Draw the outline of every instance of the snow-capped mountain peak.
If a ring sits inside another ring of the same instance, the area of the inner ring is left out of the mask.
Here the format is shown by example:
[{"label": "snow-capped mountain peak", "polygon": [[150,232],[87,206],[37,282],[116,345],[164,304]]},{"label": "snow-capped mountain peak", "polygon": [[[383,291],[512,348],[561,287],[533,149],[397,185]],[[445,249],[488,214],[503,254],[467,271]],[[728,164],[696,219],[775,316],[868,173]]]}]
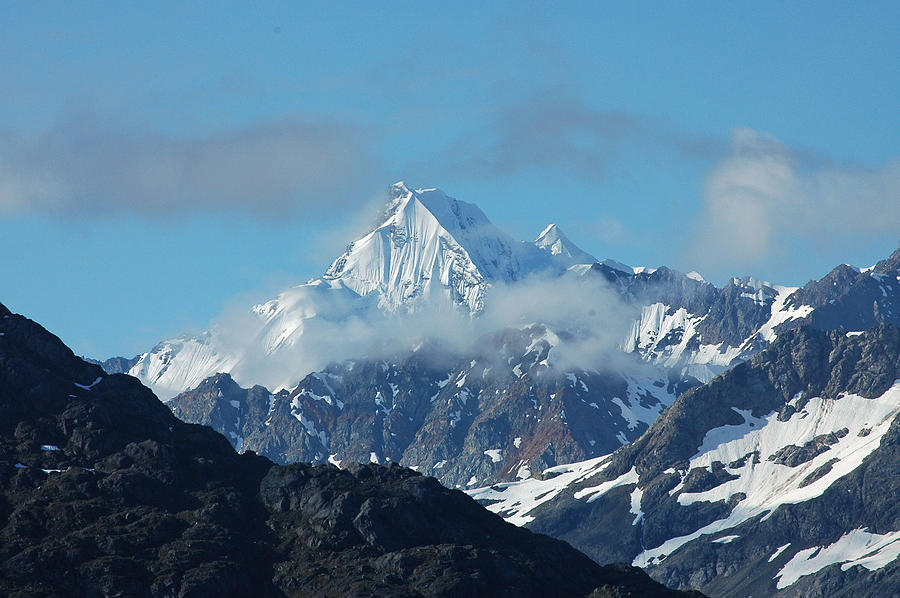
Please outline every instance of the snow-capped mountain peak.
[{"label": "snow-capped mountain peak", "polygon": [[598,261],[596,258],[581,249],[570,240],[556,224],[550,223],[538,236],[534,242],[535,246],[553,255],[563,259],[567,262],[567,265],[578,264],[592,264]]},{"label": "snow-capped mountain peak", "polygon": [[378,312],[414,311],[425,304],[438,309],[460,309],[473,315],[483,310],[487,289],[491,284],[511,283],[532,274],[547,271],[557,273],[564,269],[556,258],[528,243],[513,240],[493,225],[477,206],[451,198],[437,189],[412,189],[401,181],[390,186],[383,209],[372,231],[351,243],[321,277],[285,291],[272,300],[254,306],[246,317],[215,326],[201,336],[173,339],[140,356],[130,371],[166,399],[195,386],[215,372],[229,372],[241,383],[262,383],[274,389],[296,385],[298,377],[339,357],[309,339],[311,334],[334,336],[329,332],[346,320],[365,321]]},{"label": "snow-capped mountain peak", "polygon": [[438,189],[410,189],[401,181],[391,186],[384,212],[384,221],[368,234],[350,244],[346,252],[335,260],[325,273],[325,279],[340,279],[349,288],[362,295],[378,292],[380,306],[392,312],[401,306],[411,307],[419,298],[427,299],[446,294],[452,304],[462,306],[474,314],[483,308],[485,290],[491,282],[512,282],[535,270],[550,267],[550,262],[526,244],[514,241],[492,224],[478,207],[448,196]]}]

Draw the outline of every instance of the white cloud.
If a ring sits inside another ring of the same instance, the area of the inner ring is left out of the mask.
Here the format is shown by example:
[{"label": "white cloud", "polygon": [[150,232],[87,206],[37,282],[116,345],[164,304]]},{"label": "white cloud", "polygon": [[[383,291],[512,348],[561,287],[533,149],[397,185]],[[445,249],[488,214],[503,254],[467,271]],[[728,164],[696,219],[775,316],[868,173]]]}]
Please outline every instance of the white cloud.
[{"label": "white cloud", "polygon": [[391,359],[425,340],[436,341],[446,354],[478,354],[483,351],[485,339],[508,328],[519,328],[536,323],[543,324],[558,332],[567,332],[572,338],[551,352],[551,364],[563,369],[578,367],[589,369],[621,368],[630,361],[618,348],[636,314],[600,277],[539,276],[511,285],[498,285],[490,289],[485,311],[475,318],[440,301],[419,305],[413,313],[387,315],[377,309],[374,301],[331,290],[302,287],[288,291],[292,309],[316,315],[302,323],[302,335],[279,345],[275,351],[260,350],[262,320],[248,310],[229,308],[213,326],[216,349],[224,354],[245,356],[232,373],[241,384],[264,383],[273,387],[292,387],[307,373],[321,369],[331,362],[347,359]]},{"label": "white cloud", "polygon": [[638,119],[626,112],[595,109],[573,96],[555,90],[508,103],[488,112],[484,122],[478,130],[462,136],[448,149],[439,154],[436,159],[449,172],[485,178],[504,176],[534,169],[549,169],[554,172],[571,174],[591,180],[603,174],[609,162],[619,154],[622,148],[640,136]]},{"label": "white cloud", "polygon": [[879,169],[861,168],[814,160],[790,149],[772,136],[749,129],[738,129],[733,132],[731,153],[717,163],[707,177],[698,229],[692,250],[694,262],[713,268],[727,265],[732,269],[758,265],[782,252],[789,241],[796,239],[821,243],[826,240],[851,242],[868,233],[895,233],[900,230],[900,161],[894,161]]},{"label": "white cloud", "polygon": [[345,123],[287,118],[254,123],[241,128],[223,129],[192,137],[179,137],[156,131],[140,130],[120,122],[109,122],[87,112],[66,116],[49,130],[29,136],[0,131],[0,213],[33,212],[94,217],[116,212],[139,212],[157,215],[214,210],[235,210],[260,215],[322,208],[349,195],[370,173],[374,163],[369,151],[369,139],[364,129]]}]

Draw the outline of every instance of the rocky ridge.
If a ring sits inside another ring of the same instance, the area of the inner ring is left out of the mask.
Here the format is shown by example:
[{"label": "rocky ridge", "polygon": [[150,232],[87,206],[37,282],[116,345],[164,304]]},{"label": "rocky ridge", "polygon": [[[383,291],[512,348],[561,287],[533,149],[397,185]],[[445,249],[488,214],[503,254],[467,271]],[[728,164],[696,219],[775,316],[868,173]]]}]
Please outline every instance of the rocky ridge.
[{"label": "rocky ridge", "polygon": [[638,440],[607,457],[550,469],[538,479],[496,485],[471,492],[491,509],[531,529],[566,539],[597,560],[626,560],[645,567],[655,579],[677,587],[696,587],[714,596],[895,596],[900,589],[900,512],[894,499],[900,488],[900,328],[884,324],[860,334],[820,331],[808,326],[783,333],[772,346],[705,385],[685,392]]},{"label": "rocky ridge", "polygon": [[252,453],[237,454],[222,436],[206,427],[181,422],[132,376],[106,374],[97,366],[78,359],[58,339],[33,322],[0,307],[0,593],[9,596],[309,596],[595,596],[677,596],[633,567],[597,565],[564,543],[511,526],[483,509],[463,494],[400,466],[357,465],[346,469],[298,464],[282,467]]}]

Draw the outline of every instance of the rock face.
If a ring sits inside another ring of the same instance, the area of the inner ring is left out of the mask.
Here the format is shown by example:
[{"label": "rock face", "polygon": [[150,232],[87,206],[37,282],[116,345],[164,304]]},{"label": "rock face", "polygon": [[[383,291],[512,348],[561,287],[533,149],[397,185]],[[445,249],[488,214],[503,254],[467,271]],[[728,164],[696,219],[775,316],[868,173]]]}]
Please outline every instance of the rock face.
[{"label": "rock face", "polygon": [[132,358],[114,357],[101,361],[89,358],[83,358],[86,362],[101,366],[104,371],[109,374],[122,373],[127,373],[138,361],[141,356],[136,356]]},{"label": "rock face", "polygon": [[624,343],[624,350],[639,355],[648,362],[672,368],[706,381],[768,345],[775,337],[776,327],[808,312],[808,307],[796,313],[783,311],[783,301],[797,289],[764,283],[748,277],[732,279],[722,288],[665,267],[629,273],[597,263],[585,275],[603,277],[616,287],[625,300],[643,308]]},{"label": "rock face", "polygon": [[788,306],[803,305],[813,306],[814,310],[798,323],[808,324],[823,330],[840,329],[851,331],[862,331],[881,324],[900,325],[900,248],[870,269],[859,270],[847,265],[839,265],[820,281],[812,281],[796,292],[789,300]]},{"label": "rock face", "polygon": [[819,331],[807,326],[782,334],[772,347],[703,386],[689,390],[675,401],[641,438],[610,456],[550,470],[541,479],[497,485],[472,492],[491,509],[533,529],[565,539],[599,561],[623,560],[645,567],[656,580],[677,587],[695,587],[714,596],[896,596],[900,591],[900,512],[896,499],[900,481],[900,328],[886,324],[861,334]]},{"label": "rock face", "polygon": [[564,543],[506,524],[463,494],[399,466],[359,465],[341,471],[331,466],[292,465],[284,468],[252,453],[236,454],[223,437],[206,427],[179,422],[151,392],[130,376],[108,374],[74,356],[58,339],[34,323],[0,306],[0,594],[7,596],[384,596],[676,596],[633,567],[597,565]]},{"label": "rock face", "polygon": [[194,390],[181,394],[167,404],[184,421],[209,425],[229,438],[237,450],[252,450],[279,463],[303,461],[317,463],[396,462],[435,477],[449,487],[470,487],[523,478],[549,467],[606,454],[641,435],[667,404],[697,381],[686,379],[670,379],[666,370],[647,366],[632,356],[624,356],[613,372],[559,371],[547,363],[559,339],[543,326],[533,326],[520,330],[508,330],[484,339],[478,354],[458,355],[431,344],[389,359],[342,362],[305,377],[293,391],[271,394],[263,388],[242,389],[224,373],[210,378]]}]

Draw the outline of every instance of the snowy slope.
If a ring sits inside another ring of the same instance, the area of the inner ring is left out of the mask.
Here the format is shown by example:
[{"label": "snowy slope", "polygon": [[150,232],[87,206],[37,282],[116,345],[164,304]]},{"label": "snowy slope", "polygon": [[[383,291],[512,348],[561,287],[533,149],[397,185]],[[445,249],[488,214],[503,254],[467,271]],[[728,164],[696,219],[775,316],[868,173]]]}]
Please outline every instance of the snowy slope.
[{"label": "snowy slope", "polygon": [[[611,455],[549,469],[537,478],[473,489],[469,493],[511,522],[566,539],[599,560],[628,560],[674,585],[692,586],[716,596],[774,595],[797,596],[860,595],[891,596],[900,583],[900,517],[894,504],[900,477],[897,452],[900,430],[900,331],[890,325],[860,334],[824,333],[805,329],[785,333],[774,347],[712,382],[684,394],[641,438]],[[863,581],[871,573],[893,580],[876,591]]]},{"label": "snowy slope", "polygon": [[456,200],[435,189],[410,190],[402,182],[393,184],[385,222],[367,235],[351,244],[345,253],[335,260],[325,274],[325,279],[338,279],[361,295],[377,292],[380,306],[391,311],[420,299],[447,301],[476,313],[483,309],[486,288],[490,282],[513,282],[537,270],[553,268],[553,263],[540,252],[526,244],[514,241],[493,225],[475,205]]},{"label": "snowy slope", "polygon": [[338,356],[338,352],[328,346],[319,345],[306,350],[300,340],[306,334],[311,332],[327,336],[344,326],[354,317],[364,318],[370,303],[339,281],[316,280],[287,290],[268,302],[254,306],[246,313],[218,324],[196,337],[182,337],[162,342],[149,352],[142,355],[128,373],[140,379],[164,400],[186,389],[194,388],[210,375],[221,372],[230,372],[238,380],[250,383],[262,380],[273,388],[291,387],[296,384],[299,374],[290,366],[304,364],[308,367],[321,367]]},{"label": "snowy slope", "polygon": [[[694,539],[730,530],[755,517],[768,515],[784,504],[800,503],[818,497],[838,479],[860,466],[865,458],[878,447],[900,410],[900,379],[887,392],[871,400],[851,393],[837,400],[815,397],[806,402],[801,409],[782,421],[776,411],[758,419],[748,412],[740,413],[745,423],[724,426],[707,431],[702,445],[681,475],[681,480],[668,494],[676,495],[680,505],[727,500],[738,492],[746,495],[726,518],[715,521],[688,534],[677,536],[644,551],[635,558],[634,565],[649,566]],[[706,491],[684,492],[684,484],[689,471],[701,468],[712,470],[714,463],[726,464],[725,471],[734,478]],[[787,405],[803,399],[801,393]]]},{"label": "snowy slope", "polygon": [[556,224],[549,224],[537,237],[534,242],[535,246],[559,258],[567,267],[576,264],[592,264],[597,262],[598,260],[588,253],[583,251],[568,238]]},{"label": "snowy slope", "polygon": [[723,339],[713,343],[705,342],[703,327],[704,320],[716,319],[716,314],[704,313],[693,313],[683,306],[656,302],[643,306],[639,317],[633,324],[622,345],[625,352],[638,354],[651,363],[680,370],[683,374],[693,376],[702,382],[707,382],[713,377],[772,343],[777,337],[776,328],[807,316],[815,309],[808,305],[786,305],[787,300],[798,288],[767,284],[765,288],[772,293],[764,296],[761,289],[756,293],[742,293],[736,300],[740,302],[753,303],[765,308],[767,316],[761,325],[748,328],[749,335],[737,342]]}]

